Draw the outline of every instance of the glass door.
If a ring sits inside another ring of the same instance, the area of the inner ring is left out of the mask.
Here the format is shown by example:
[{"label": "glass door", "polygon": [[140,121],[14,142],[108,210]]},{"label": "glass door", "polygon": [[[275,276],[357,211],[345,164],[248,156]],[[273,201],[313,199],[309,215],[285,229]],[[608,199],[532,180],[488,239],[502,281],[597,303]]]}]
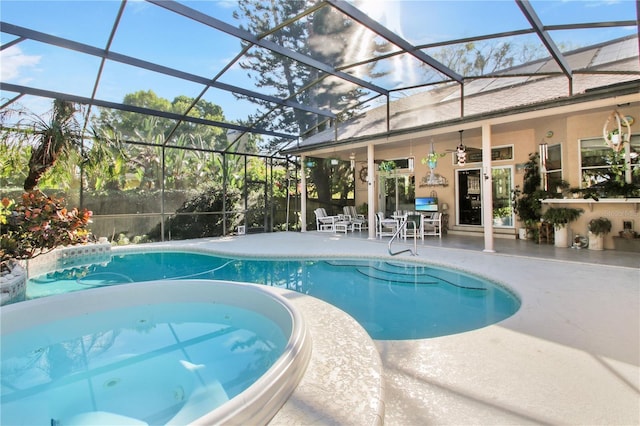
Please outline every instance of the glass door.
[{"label": "glass door", "polygon": [[514,227],[514,221],[511,201],[512,179],[512,167],[500,167],[492,169],[493,213],[493,225],[496,227]]},{"label": "glass door", "polygon": [[457,171],[458,202],[457,204],[458,212],[457,216],[459,225],[482,225],[481,195],[481,173],[480,169],[466,169]]},{"label": "glass door", "polygon": [[380,182],[379,191],[379,205],[377,211],[383,211],[386,217],[390,217],[396,211],[402,210],[409,211],[415,210],[415,184],[414,175],[407,173],[394,173],[393,175],[381,174],[378,180]]}]

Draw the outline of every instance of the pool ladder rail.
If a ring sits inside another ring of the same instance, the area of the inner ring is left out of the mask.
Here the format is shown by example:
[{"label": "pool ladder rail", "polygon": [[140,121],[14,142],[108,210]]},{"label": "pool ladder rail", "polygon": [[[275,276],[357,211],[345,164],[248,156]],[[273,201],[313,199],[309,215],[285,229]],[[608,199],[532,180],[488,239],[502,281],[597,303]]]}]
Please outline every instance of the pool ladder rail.
[{"label": "pool ladder rail", "polygon": [[[417,225],[414,220],[409,220],[405,219],[400,225],[390,240],[388,244],[388,251],[391,256],[395,256],[406,252],[410,252],[412,256],[417,256]],[[405,230],[409,223],[414,226],[413,231],[414,247],[412,251],[411,247],[397,252],[393,252],[391,247],[394,240],[400,235],[403,230]]]}]

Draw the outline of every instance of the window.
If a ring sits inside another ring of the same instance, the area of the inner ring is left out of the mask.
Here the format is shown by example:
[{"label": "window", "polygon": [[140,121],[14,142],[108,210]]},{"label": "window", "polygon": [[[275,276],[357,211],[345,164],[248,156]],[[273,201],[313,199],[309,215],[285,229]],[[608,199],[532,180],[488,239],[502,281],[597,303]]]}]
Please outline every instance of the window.
[{"label": "window", "polygon": [[555,192],[557,188],[562,186],[562,161],[561,144],[557,144],[555,145],[541,145],[541,158],[544,157],[543,168],[541,168],[541,173],[543,181],[543,187],[546,191]]},{"label": "window", "polygon": [[[503,146],[495,147],[491,149],[491,153],[492,161],[496,161],[513,160],[513,145]],[[482,149],[475,148],[466,146],[466,163],[482,163]],[[457,158],[455,154],[452,157],[453,165],[457,165]]]},{"label": "window", "polygon": [[[586,188],[609,181],[625,182],[625,168],[624,163],[625,153],[624,148],[621,152],[617,153],[606,145],[602,138],[582,139],[580,145],[581,167],[581,187]],[[633,184],[640,184],[640,163],[639,159],[640,145],[640,135],[632,135],[630,152],[632,179]]]}]

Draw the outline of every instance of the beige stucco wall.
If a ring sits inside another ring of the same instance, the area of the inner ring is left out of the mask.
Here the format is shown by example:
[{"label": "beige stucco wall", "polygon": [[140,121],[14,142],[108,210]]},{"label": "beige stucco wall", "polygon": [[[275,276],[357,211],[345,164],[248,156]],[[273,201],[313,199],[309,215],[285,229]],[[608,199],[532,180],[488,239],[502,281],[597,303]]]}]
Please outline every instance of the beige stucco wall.
[{"label": "beige stucco wall", "polygon": [[[508,145],[514,145],[514,159],[506,161],[495,161],[492,166],[513,166],[514,186],[522,186],[523,170],[515,166],[527,162],[530,153],[538,152],[539,143],[562,144],[563,178],[572,187],[580,186],[579,139],[601,137],[604,124],[612,110],[605,109],[594,112],[536,119],[492,127],[491,143],[493,147]],[[397,158],[406,158],[411,152],[415,157],[416,197],[429,196],[432,190],[437,191],[440,203],[447,203],[450,207],[450,226],[456,223],[455,212],[456,198],[455,181],[456,169],[481,168],[481,164],[469,164],[463,167],[453,166],[452,153],[448,152],[445,157],[439,160],[436,172],[448,179],[448,187],[420,187],[421,179],[429,173],[428,167],[420,161],[430,150],[430,138],[412,138],[402,146],[390,147],[378,144],[375,148],[375,160],[387,160]],[[634,220],[634,230],[640,231],[640,214],[635,204],[622,205],[601,203],[593,206],[592,212],[588,205],[581,206],[585,211],[581,218],[570,226],[574,233],[586,235],[588,221],[594,217],[607,216],[613,221],[612,233],[605,238],[605,248],[613,248],[613,237],[622,229],[622,220]],[[441,153],[454,149],[459,144],[459,134],[453,131],[448,138],[440,136],[434,144],[436,152]],[[621,114],[633,116],[635,120],[632,126],[632,133],[636,134],[640,133],[640,105],[634,104],[617,108]],[[358,178],[360,169],[367,163],[358,163],[356,169],[356,206],[367,202],[367,185]],[[481,137],[476,130],[475,135],[463,134],[464,145],[481,149]],[[516,220],[515,230],[520,225]],[[547,137],[549,132],[553,132],[553,136]]]}]

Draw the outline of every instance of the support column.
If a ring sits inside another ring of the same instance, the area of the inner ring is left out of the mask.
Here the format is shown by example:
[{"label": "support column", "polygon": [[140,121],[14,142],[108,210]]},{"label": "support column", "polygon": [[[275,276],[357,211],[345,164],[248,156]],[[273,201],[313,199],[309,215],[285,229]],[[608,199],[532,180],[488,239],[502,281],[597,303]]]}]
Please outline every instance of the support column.
[{"label": "support column", "polygon": [[307,196],[306,173],[306,156],[302,155],[300,160],[301,162],[301,176],[300,183],[301,187],[300,191],[301,193],[300,214],[301,228],[301,232],[307,232],[306,214],[307,204],[306,206]]},{"label": "support column", "polygon": [[488,124],[483,124],[482,129],[482,199],[482,206],[484,230],[484,237],[485,245],[484,252],[495,252],[494,248],[493,225],[493,204],[492,181],[492,169],[491,146],[491,126]]},{"label": "support column", "polygon": [[367,176],[368,206],[368,239],[376,239],[376,223],[375,218],[376,210],[375,177],[374,161],[375,157],[375,149],[373,144],[369,144],[367,147]]}]

